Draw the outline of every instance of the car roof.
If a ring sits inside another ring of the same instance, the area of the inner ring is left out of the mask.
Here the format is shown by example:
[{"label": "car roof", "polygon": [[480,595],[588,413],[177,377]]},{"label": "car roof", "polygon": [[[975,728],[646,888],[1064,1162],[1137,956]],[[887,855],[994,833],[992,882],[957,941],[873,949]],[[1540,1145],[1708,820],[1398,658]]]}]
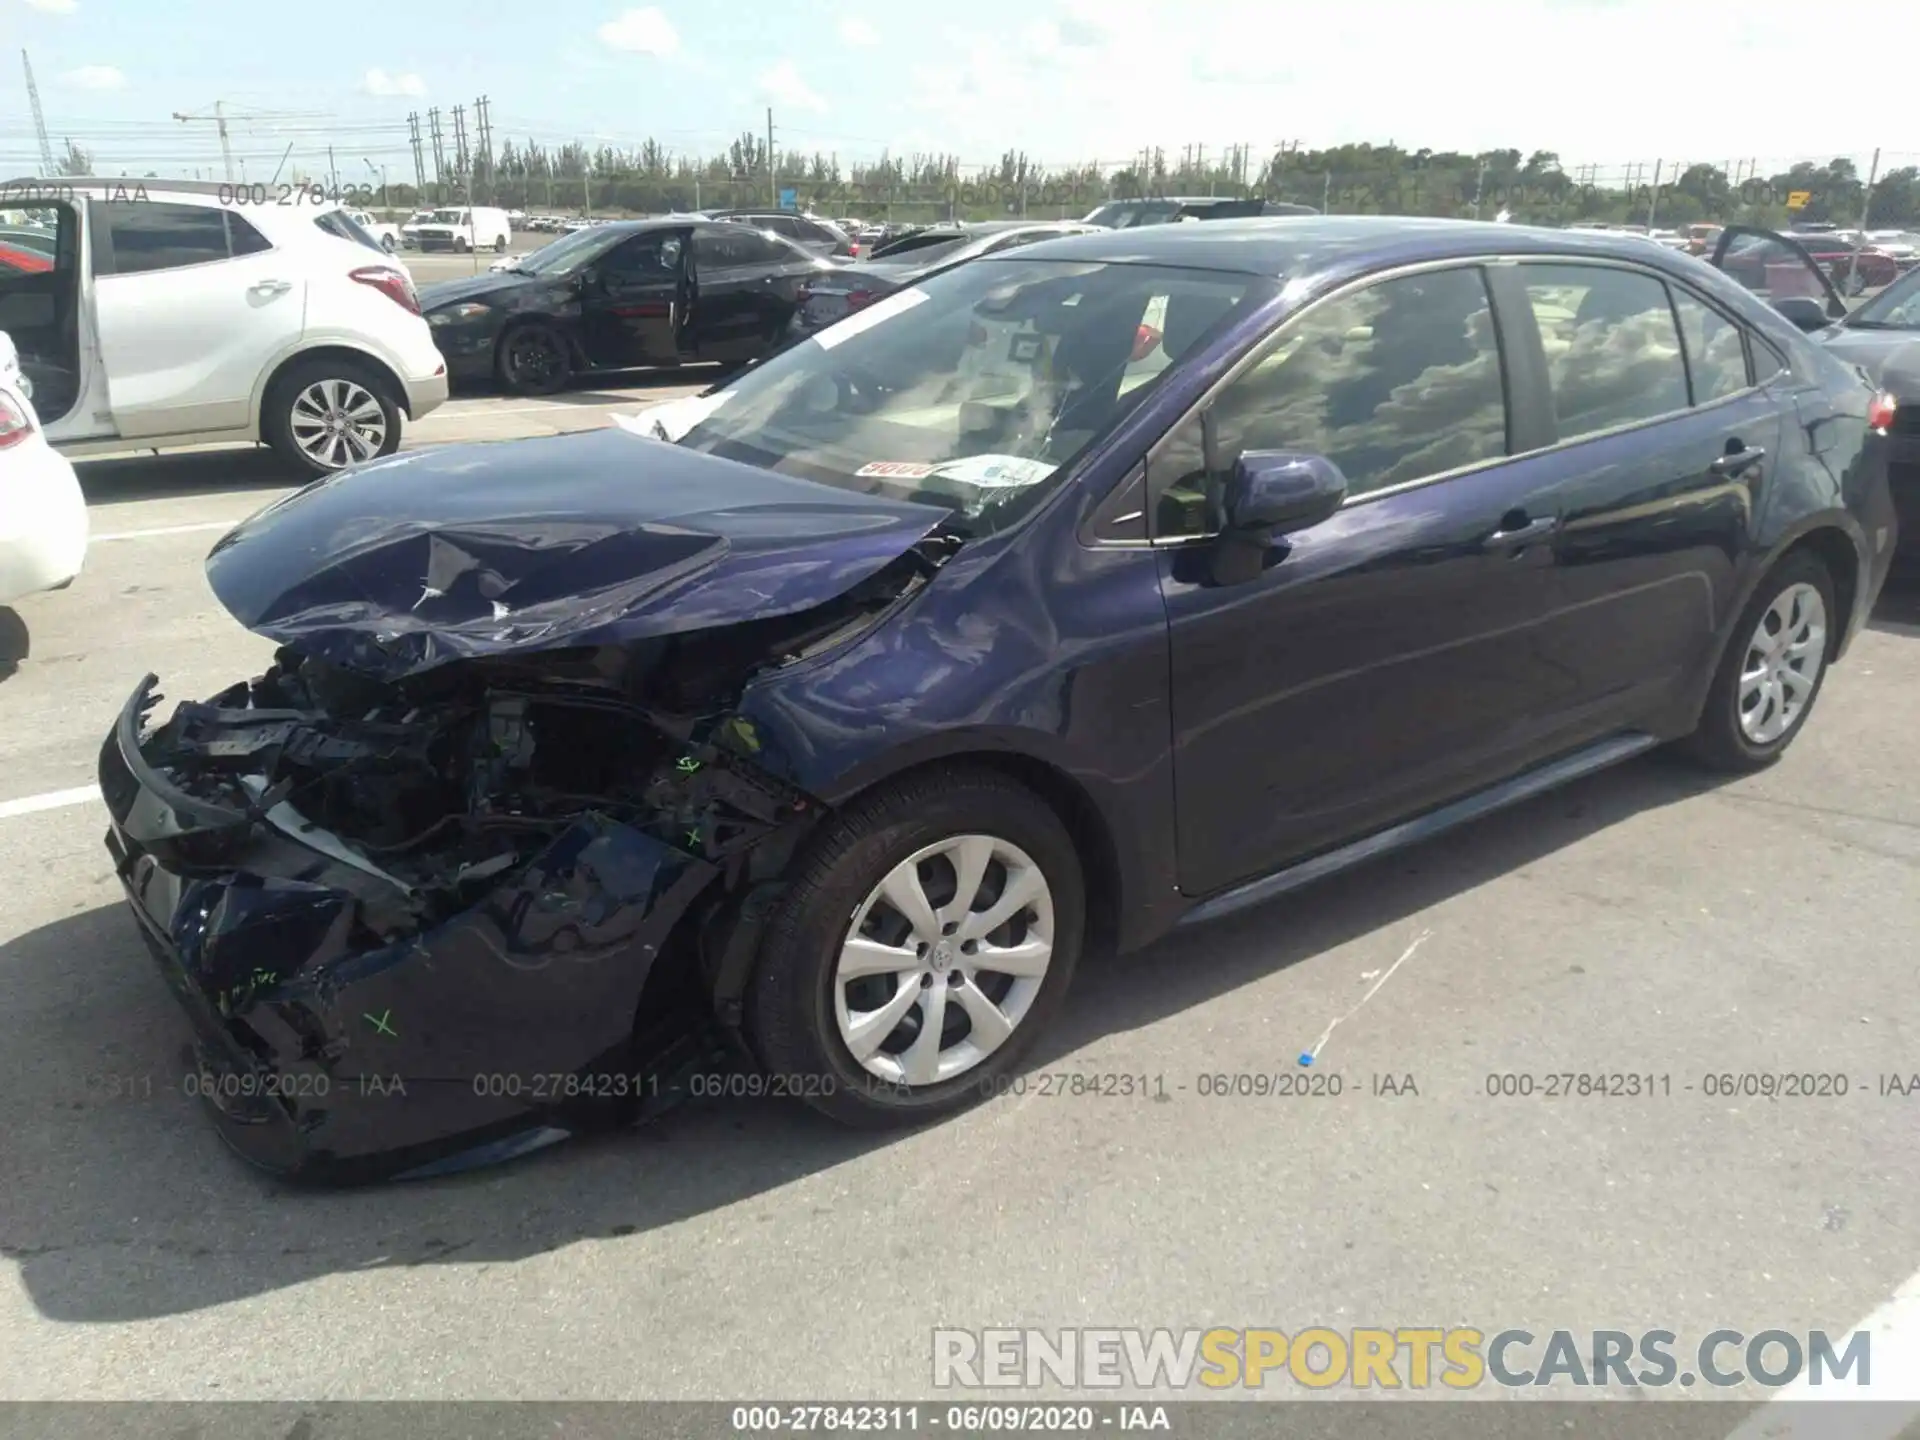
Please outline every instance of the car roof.
[{"label": "car roof", "polygon": [[1233,218],[1189,225],[1174,224],[1096,231],[1036,242],[1009,255],[987,257],[995,263],[1023,263],[1051,260],[1159,265],[1281,278],[1335,268],[1364,270],[1425,260],[1517,253],[1629,259],[1642,263],[1666,264],[1678,274],[1695,274],[1701,262],[1676,250],[1647,243],[1645,237],[1427,217],[1345,216]]}]

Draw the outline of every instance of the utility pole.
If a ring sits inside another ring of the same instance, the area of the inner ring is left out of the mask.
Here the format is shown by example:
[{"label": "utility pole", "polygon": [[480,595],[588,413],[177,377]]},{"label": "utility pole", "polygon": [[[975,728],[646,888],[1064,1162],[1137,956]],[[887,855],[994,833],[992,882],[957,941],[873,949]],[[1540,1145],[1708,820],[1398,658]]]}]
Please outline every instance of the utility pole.
[{"label": "utility pole", "polygon": [[409,112],[408,120],[410,141],[416,175],[416,190],[423,198],[426,186],[419,112]]},{"label": "utility pole", "polygon": [[215,122],[222,152],[226,178],[230,184],[234,179],[234,163],[227,123],[224,113],[224,102],[215,102],[212,116],[174,112],[173,118],[182,123],[201,121],[211,118]]},{"label": "utility pole", "polygon": [[445,177],[445,160],[440,111],[436,105],[428,110],[429,128],[434,169],[434,184],[436,200],[442,198],[441,191]]},{"label": "utility pole", "polygon": [[44,176],[53,177],[59,171],[55,162],[40,100],[27,52],[23,48],[22,57],[27,91],[42,161]]},{"label": "utility pole", "polygon": [[471,176],[465,124],[465,107],[457,105],[452,110],[453,129],[455,144],[454,175],[456,180],[466,182],[470,188]]},{"label": "utility pole", "polygon": [[339,192],[339,186],[333,146],[329,145],[328,149],[329,165],[329,193],[337,198]]},{"label": "utility pole", "polygon": [[778,208],[778,192],[777,167],[775,163],[773,110],[768,106],[766,113],[767,135],[767,162],[769,173],[769,203],[771,207]]},{"label": "utility pole", "polygon": [[1873,192],[1876,185],[1881,154],[1880,149],[1876,148],[1871,163],[1869,175],[1863,196],[1863,202],[1859,225],[1859,237],[1856,241],[1853,264],[1850,268],[1850,281],[1852,277],[1852,270],[1857,269],[1859,251],[1866,246],[1866,233],[1869,222]]},{"label": "utility pole", "polygon": [[481,96],[475,103],[478,133],[478,147],[486,180],[485,198],[491,201],[495,198],[490,123],[488,113],[489,101],[487,96]]},{"label": "utility pole", "polygon": [[369,169],[378,175],[381,183],[381,205],[383,210],[390,208],[390,198],[388,193],[387,168],[384,164],[376,165],[368,158],[363,156],[363,162],[367,164]]},{"label": "utility pole", "polygon": [[1654,228],[1660,189],[1663,160],[1657,159],[1654,174],[1653,184],[1649,202],[1647,226],[1650,233]]},{"label": "utility pole", "polygon": [[1322,212],[1323,216],[1330,214],[1331,186],[1331,170],[1329,169],[1325,172],[1323,188],[1323,199]]}]

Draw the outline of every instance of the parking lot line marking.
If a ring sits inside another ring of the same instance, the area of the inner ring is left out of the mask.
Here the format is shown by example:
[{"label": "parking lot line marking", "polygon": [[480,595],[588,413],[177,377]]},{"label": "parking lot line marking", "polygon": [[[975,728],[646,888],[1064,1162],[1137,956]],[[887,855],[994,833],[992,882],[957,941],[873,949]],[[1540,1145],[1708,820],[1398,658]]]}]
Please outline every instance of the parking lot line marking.
[{"label": "parking lot line marking", "polygon": [[184,534],[231,530],[242,521],[237,520],[205,522],[147,529],[93,535],[89,543],[103,543]]},{"label": "parking lot line marking", "polygon": [[0,819],[4,819],[88,803],[101,797],[98,785],[88,785],[0,802]]},{"label": "parking lot line marking", "polygon": [[[1920,1412],[1920,1273],[1914,1274],[1885,1303],[1848,1330],[1834,1337],[1836,1349],[1844,1353],[1847,1336],[1860,1329],[1869,1332],[1871,1375],[1867,1387],[1834,1382],[1816,1388],[1808,1384],[1805,1374],[1774,1393],[1728,1436],[1727,1440],[1876,1440],[1897,1440]],[[1805,1402],[1853,1402],[1845,1412],[1815,1409]],[[1796,1402],[1778,1411],[1773,1402]]]}]

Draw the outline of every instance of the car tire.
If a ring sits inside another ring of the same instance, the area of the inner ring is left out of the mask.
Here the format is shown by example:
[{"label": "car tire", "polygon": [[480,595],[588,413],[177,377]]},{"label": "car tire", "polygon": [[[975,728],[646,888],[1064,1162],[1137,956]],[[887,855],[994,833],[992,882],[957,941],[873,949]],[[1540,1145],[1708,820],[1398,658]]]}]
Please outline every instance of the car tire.
[{"label": "car tire", "polygon": [[[778,1087],[841,1123],[866,1129],[915,1124],[953,1113],[994,1092],[1016,1068],[1063,1003],[1086,932],[1083,868],[1071,835],[1054,810],[1030,790],[996,771],[971,767],[942,767],[884,786],[831,819],[799,859],[789,886],[767,923],[746,1004],[750,1045]],[[931,908],[915,928],[882,892],[911,872]],[[1008,894],[1013,883],[1033,898],[1003,926],[964,939]],[[938,1042],[921,1049],[907,1042],[924,1028],[932,1003],[943,1021]],[[902,970],[848,975],[842,966],[871,964],[883,944],[894,950],[879,963],[901,962]],[[1022,975],[1010,975],[968,957],[1012,955],[1018,947]],[[970,863],[978,880],[971,910],[958,908],[961,869]],[[991,1033],[980,1024],[989,1013],[996,1017]]]},{"label": "car tire", "polygon": [[453,250],[457,253],[467,253],[470,248],[468,241],[463,237],[456,237],[452,243]]},{"label": "car tire", "polygon": [[508,243],[506,239],[497,237],[493,245],[493,249],[496,254],[504,254],[508,247]]},{"label": "car tire", "polygon": [[382,247],[385,252],[389,254],[395,253],[397,247],[393,237],[387,236],[382,238]]},{"label": "car tire", "polygon": [[1771,765],[1785,752],[1811,715],[1826,676],[1835,627],[1846,623],[1837,613],[1832,575],[1825,564],[1809,551],[1794,551],[1764,580],[1740,616],[1712,682],[1697,729],[1681,743],[1688,755],[1711,769],[1731,773],[1753,772]]},{"label": "car tire", "polygon": [[[272,450],[309,477],[319,477],[396,452],[401,439],[402,415],[386,381],[367,363],[324,357],[296,363],[274,381],[263,401],[261,438]],[[330,463],[326,456],[341,456],[339,463]]]},{"label": "car tire", "polygon": [[565,336],[553,326],[539,322],[529,322],[507,329],[496,345],[495,370],[498,381],[510,393],[523,396],[552,395],[565,387],[572,377],[573,367],[570,347]]}]

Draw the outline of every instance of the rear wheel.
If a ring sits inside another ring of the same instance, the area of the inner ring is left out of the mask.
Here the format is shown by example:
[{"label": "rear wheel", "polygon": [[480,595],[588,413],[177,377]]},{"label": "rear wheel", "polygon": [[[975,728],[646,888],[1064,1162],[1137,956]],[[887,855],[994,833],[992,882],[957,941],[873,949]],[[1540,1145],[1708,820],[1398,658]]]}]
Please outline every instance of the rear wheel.
[{"label": "rear wheel", "polygon": [[1711,687],[1698,729],[1683,744],[1693,756],[1714,769],[1737,772],[1758,770],[1776,761],[1805,725],[1824,681],[1832,627],[1844,622],[1836,613],[1833,580],[1824,562],[1804,551],[1790,554],[1759,588],[1740,618]]},{"label": "rear wheel", "polygon": [[264,402],[261,438],[291,464],[314,477],[393,453],[398,448],[402,428],[400,410],[370,366],[343,359],[322,358],[298,363],[275,382]]},{"label": "rear wheel", "polygon": [[508,247],[508,243],[506,237],[497,237],[493,245],[493,248],[496,254],[504,253]]},{"label": "rear wheel", "polygon": [[814,843],[768,927],[749,996],[748,1025],[760,1060],[788,1091],[841,1122],[871,1127],[917,1122],[958,1111],[984,1096],[1015,1069],[1063,1002],[1082,945],[1086,907],[1082,868],[1069,832],[1048,805],[1026,788],[992,771],[956,768],[923,774],[877,792],[834,820]]},{"label": "rear wheel", "polygon": [[552,394],[563,388],[571,377],[573,368],[570,349],[564,336],[552,326],[542,323],[529,323],[514,327],[501,337],[496,352],[496,375],[503,387],[515,394],[529,396]]}]

